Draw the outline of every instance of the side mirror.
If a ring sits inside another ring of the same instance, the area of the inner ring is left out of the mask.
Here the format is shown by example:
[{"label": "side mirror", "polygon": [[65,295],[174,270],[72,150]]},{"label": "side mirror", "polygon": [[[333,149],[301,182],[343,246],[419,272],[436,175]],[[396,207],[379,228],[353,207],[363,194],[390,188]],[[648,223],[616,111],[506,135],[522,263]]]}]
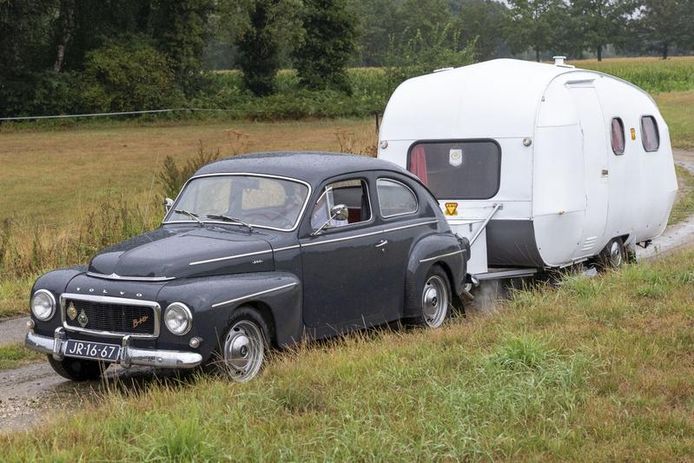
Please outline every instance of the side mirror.
[{"label": "side mirror", "polygon": [[343,204],[339,204],[332,207],[330,211],[331,219],[343,221],[344,220],[348,220],[349,212],[347,206]]},{"label": "side mirror", "polygon": [[172,207],[174,203],[174,200],[170,198],[166,197],[163,203],[163,204],[165,208],[165,213],[168,213],[169,211]]}]

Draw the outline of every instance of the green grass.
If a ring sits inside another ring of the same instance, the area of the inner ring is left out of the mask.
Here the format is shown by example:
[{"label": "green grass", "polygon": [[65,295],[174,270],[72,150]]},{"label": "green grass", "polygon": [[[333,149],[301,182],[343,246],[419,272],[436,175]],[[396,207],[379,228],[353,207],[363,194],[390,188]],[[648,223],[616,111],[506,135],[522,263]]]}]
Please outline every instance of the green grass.
[{"label": "green grass", "polygon": [[694,174],[693,174],[683,167],[677,165],[676,169],[678,180],[678,184],[679,188],[677,197],[670,216],[669,224],[675,224],[691,216],[694,212]]},{"label": "green grass", "polygon": [[688,150],[694,150],[694,91],[676,92],[659,94],[654,97],[660,109],[663,116],[668,124],[673,147]]},{"label": "green grass", "polygon": [[6,461],[136,460],[141,461],[544,461],[686,461],[694,449],[694,420],[693,416],[694,366],[691,361],[694,314],[694,251],[689,250],[660,261],[625,268],[596,278],[570,277],[557,289],[546,287],[518,292],[496,315],[458,318],[439,331],[382,332],[351,336],[335,343],[305,347],[275,356],[260,378],[244,386],[205,376],[179,386],[153,384],[143,392],[115,393],[74,416],[63,417],[31,433],[0,438]]},{"label": "green grass", "polygon": [[0,346],[0,371],[17,368],[27,364],[36,362],[40,360],[45,360],[45,355],[30,350],[19,344],[16,345]]},{"label": "green grass", "polygon": [[32,275],[24,278],[12,278],[0,279],[0,318],[24,314],[28,315],[29,311],[28,304],[29,294],[34,281],[36,277]]}]

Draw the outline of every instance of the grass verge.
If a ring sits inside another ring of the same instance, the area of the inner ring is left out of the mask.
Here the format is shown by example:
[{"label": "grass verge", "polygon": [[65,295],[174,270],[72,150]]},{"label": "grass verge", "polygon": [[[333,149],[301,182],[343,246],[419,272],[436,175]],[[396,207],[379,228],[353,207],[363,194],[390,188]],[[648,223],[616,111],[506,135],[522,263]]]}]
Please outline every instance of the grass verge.
[{"label": "grass verge", "polygon": [[663,259],[594,278],[568,277],[558,289],[545,287],[516,293],[498,315],[458,318],[439,331],[378,332],[276,355],[261,378],[243,386],[204,376],[179,387],[152,384],[145,392],[112,393],[101,403],[27,434],[0,437],[6,461],[46,460],[239,461],[421,461],[500,460],[505,461],[686,460],[694,447],[694,419],[691,415],[694,371],[692,355],[694,312],[694,251],[690,250]]},{"label": "grass verge", "polygon": [[23,278],[14,278],[0,279],[0,319],[18,315],[28,315],[28,300],[31,288],[36,277],[34,276]]},{"label": "grass verge", "polygon": [[676,165],[676,170],[679,190],[669,219],[669,225],[678,223],[694,214],[694,174],[682,166]]},{"label": "grass verge", "polygon": [[662,93],[654,96],[654,97],[663,116],[668,123],[672,145],[675,148],[690,150],[694,150],[694,91],[689,91],[685,92],[680,92]]},{"label": "grass verge", "polygon": [[41,360],[45,360],[45,355],[32,351],[26,348],[21,344],[15,344],[17,345],[0,346],[0,371],[5,370],[18,368],[18,367]]}]

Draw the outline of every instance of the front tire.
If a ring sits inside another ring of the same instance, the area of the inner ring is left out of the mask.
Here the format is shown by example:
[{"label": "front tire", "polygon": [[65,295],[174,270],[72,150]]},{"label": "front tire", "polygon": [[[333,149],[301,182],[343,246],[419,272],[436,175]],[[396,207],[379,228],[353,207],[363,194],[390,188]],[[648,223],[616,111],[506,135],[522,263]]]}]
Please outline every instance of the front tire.
[{"label": "front tire", "polygon": [[48,355],[48,360],[50,365],[57,374],[67,379],[78,382],[91,381],[100,379],[102,372],[106,369],[108,365],[102,365],[100,361],[82,359],[66,357],[62,360],[56,360],[52,355]]},{"label": "front tire", "polygon": [[255,311],[251,309],[241,308],[233,317],[223,345],[223,356],[224,370],[232,380],[243,383],[251,380],[256,377],[263,367],[265,357],[268,346],[268,328],[262,317]]},{"label": "front tire", "polygon": [[439,266],[434,266],[428,273],[419,294],[419,299],[418,304],[420,308],[420,313],[417,319],[418,323],[433,328],[437,328],[441,326],[448,317],[452,299],[450,287],[446,273]]}]

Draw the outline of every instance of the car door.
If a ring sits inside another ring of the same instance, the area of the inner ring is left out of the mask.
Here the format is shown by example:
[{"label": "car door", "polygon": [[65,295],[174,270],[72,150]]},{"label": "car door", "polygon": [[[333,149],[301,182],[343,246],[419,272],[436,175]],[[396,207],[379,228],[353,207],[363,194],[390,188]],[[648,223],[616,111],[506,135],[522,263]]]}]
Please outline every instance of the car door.
[{"label": "car door", "polygon": [[[339,333],[353,328],[372,325],[382,318],[384,299],[381,288],[373,284],[374,277],[380,270],[380,249],[383,243],[382,228],[377,223],[372,206],[372,197],[367,176],[355,175],[332,180],[319,189],[304,219],[300,240],[302,252],[303,282],[303,313],[304,323],[312,335],[319,337]],[[347,220],[329,220],[329,212],[332,207],[344,203],[349,211]],[[321,232],[316,232],[326,221],[330,222]]]}]

